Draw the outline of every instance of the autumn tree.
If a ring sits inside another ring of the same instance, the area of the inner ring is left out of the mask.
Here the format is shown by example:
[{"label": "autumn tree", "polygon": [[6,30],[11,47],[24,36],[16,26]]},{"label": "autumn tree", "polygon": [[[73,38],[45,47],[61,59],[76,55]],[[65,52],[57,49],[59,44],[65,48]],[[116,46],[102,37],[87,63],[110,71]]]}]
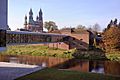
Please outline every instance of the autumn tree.
[{"label": "autumn tree", "polygon": [[110,22],[107,27],[108,28],[106,28],[102,31],[104,32],[110,28],[111,27],[120,27],[120,22],[118,25],[117,22],[119,20],[115,19],[114,22],[112,19]]},{"label": "autumn tree", "polygon": [[113,26],[111,27],[104,32],[103,40],[105,49],[107,50],[105,51],[109,51],[120,50],[120,27],[118,27],[114,26],[113,28]]},{"label": "autumn tree", "polygon": [[117,26],[117,19],[114,20],[114,25]]},{"label": "autumn tree", "polygon": [[44,29],[45,27],[48,31],[49,32],[56,30],[58,30],[58,27],[55,22],[51,21],[46,22],[44,24]]}]

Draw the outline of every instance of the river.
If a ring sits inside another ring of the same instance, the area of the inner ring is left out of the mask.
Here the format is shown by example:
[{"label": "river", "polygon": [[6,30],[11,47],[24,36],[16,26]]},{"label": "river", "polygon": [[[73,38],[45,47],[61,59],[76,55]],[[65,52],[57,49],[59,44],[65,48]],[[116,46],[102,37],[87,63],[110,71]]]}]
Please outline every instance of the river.
[{"label": "river", "polygon": [[14,63],[23,64],[38,65],[44,67],[54,68],[63,69],[74,70],[84,72],[100,73],[105,74],[117,75],[120,76],[120,62],[112,61],[93,61],[83,60],[75,59],[61,58],[49,57],[33,56],[23,55],[25,56],[12,56],[4,55],[0,55],[0,62],[5,62]]}]

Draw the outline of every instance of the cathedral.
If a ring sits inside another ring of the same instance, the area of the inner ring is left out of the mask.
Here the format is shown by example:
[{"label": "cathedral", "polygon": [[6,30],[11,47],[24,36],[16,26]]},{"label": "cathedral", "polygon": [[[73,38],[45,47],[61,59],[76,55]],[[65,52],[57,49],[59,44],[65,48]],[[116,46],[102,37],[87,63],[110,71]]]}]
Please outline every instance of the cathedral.
[{"label": "cathedral", "polygon": [[43,16],[42,10],[40,8],[39,14],[40,15],[36,17],[36,22],[33,18],[33,12],[31,8],[29,12],[29,18],[27,22],[27,16],[25,16],[24,28],[26,31],[37,32],[43,32],[43,19],[42,14]]}]

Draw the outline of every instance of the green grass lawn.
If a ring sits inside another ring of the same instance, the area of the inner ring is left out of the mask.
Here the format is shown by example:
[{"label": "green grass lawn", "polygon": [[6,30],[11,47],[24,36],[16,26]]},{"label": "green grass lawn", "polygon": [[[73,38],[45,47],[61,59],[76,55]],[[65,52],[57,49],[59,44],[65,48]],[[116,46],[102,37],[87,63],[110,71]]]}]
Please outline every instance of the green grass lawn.
[{"label": "green grass lawn", "polygon": [[45,69],[44,69],[40,71],[35,72],[31,74],[25,76],[17,79],[15,80],[120,80],[120,77],[110,76],[102,74],[88,73],[81,72],[75,71],[61,70],[51,68],[47,68]]},{"label": "green grass lawn", "polygon": [[46,46],[32,45],[18,45],[16,46],[9,46],[7,47],[7,51],[1,52],[1,54],[10,55],[25,55],[40,56],[45,56],[56,57],[71,58],[72,58],[72,53],[74,53],[74,50],[67,50],[69,51],[66,50],[54,48],[50,48]]}]

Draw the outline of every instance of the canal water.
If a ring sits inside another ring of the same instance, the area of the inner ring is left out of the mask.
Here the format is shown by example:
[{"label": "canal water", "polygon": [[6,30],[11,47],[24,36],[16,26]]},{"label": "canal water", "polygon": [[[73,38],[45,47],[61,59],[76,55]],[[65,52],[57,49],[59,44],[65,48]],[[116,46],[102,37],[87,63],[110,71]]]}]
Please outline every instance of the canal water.
[{"label": "canal water", "polygon": [[46,67],[62,69],[74,70],[84,72],[100,73],[105,74],[117,75],[120,76],[120,62],[110,61],[88,61],[75,59],[61,58],[49,57],[33,56],[23,55],[25,56],[14,56],[0,55],[0,62],[5,62],[14,63],[23,64],[38,65],[44,67]]}]

